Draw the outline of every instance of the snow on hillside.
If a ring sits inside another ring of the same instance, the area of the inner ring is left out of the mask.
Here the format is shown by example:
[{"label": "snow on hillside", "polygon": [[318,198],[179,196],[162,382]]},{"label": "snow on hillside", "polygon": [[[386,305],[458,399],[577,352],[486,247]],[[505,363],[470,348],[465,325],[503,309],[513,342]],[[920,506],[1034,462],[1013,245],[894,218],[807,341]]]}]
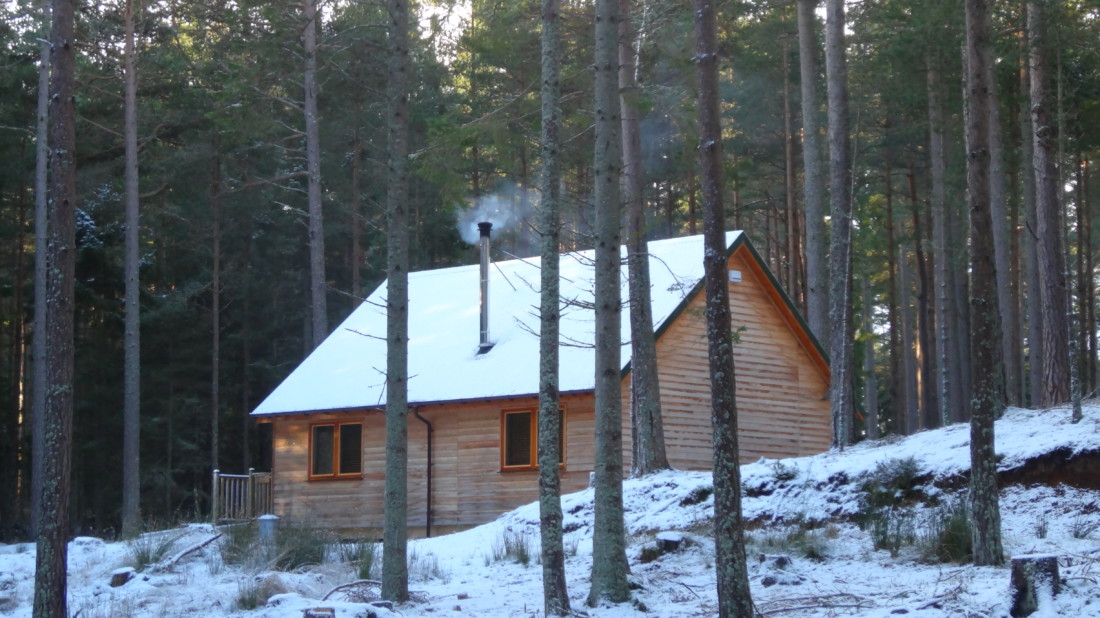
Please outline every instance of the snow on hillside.
[{"label": "snow on hillside", "polygon": [[[927,538],[938,513],[955,501],[969,463],[968,426],[958,425],[901,439],[890,439],[812,457],[761,461],[742,467],[745,515],[750,522],[747,549],[754,600],[761,614],[781,616],[1008,616],[1008,569],[932,562],[922,558],[922,542],[899,544],[895,551],[875,549],[870,532],[853,523],[866,509],[868,490],[894,492],[904,508],[889,520],[900,526],[897,538]],[[363,585],[325,594],[357,578],[350,566],[335,561],[290,573],[225,564],[216,543],[186,555],[167,569],[148,568],[120,588],[107,585],[114,571],[131,563],[132,545],[82,537],[70,544],[70,611],[84,618],[167,616],[300,618],[304,608],[333,607],[339,617],[367,616],[368,606],[359,602],[377,594],[377,587]],[[574,608],[601,617],[654,616],[671,617],[710,616],[716,613],[712,542],[709,538],[712,503],[709,473],[668,472],[625,483],[626,523],[635,602],[585,609],[591,553],[592,490],[564,496],[568,584]],[[531,503],[474,530],[410,543],[410,568],[414,600],[391,614],[405,616],[541,616],[541,569],[538,563],[538,506]],[[1058,555],[1064,584],[1060,596],[1044,600],[1036,616],[1100,616],[1100,491],[1065,486],[1012,486],[1002,489],[1001,504],[1006,552],[1011,555],[1043,553]],[[1092,402],[1080,424],[1070,424],[1068,408],[1045,411],[1011,410],[996,425],[1000,470],[1011,470],[1047,453],[1100,453],[1100,403]],[[31,616],[34,547],[23,544],[0,546],[0,616]],[[172,541],[168,559],[214,536],[210,525],[192,524],[145,539]],[[680,550],[655,557],[653,550],[657,536],[684,539]],[[246,591],[262,591],[267,603],[246,612],[237,603]],[[911,481],[903,488],[889,485],[899,475]],[[524,565],[523,547],[531,553]]]}]

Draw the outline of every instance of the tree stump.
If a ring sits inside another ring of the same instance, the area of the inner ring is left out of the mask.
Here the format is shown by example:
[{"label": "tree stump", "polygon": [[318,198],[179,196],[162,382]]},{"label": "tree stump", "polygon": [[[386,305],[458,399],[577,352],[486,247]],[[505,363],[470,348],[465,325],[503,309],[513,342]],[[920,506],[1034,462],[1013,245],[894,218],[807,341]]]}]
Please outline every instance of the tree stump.
[{"label": "tree stump", "polygon": [[1048,601],[1060,592],[1060,584],[1057,557],[1049,555],[1025,555],[1012,558],[1011,564],[1011,580],[1012,600],[1011,615],[1017,618],[1030,615],[1037,610],[1043,599]]}]

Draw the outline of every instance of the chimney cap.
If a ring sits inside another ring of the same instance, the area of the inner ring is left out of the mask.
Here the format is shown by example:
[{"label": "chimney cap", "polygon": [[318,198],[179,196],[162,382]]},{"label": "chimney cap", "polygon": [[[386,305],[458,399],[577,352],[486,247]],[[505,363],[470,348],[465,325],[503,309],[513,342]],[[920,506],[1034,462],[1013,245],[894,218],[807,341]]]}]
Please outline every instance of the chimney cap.
[{"label": "chimney cap", "polygon": [[482,237],[488,237],[492,228],[493,224],[489,221],[477,222],[477,226]]}]

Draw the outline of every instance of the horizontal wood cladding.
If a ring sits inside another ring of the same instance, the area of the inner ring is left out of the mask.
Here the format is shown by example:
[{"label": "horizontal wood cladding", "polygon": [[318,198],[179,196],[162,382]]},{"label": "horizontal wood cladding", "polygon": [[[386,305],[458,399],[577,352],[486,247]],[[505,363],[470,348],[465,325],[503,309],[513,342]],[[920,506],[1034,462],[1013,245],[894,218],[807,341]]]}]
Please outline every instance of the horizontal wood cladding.
[{"label": "horizontal wood cladding", "polygon": [[[747,250],[739,250],[729,259],[728,268],[742,272],[742,280],[729,283],[732,330],[739,341],[734,348],[740,460],[747,463],[763,457],[778,458],[813,454],[828,449],[831,439],[831,420],[827,391],[827,372],[808,337],[791,325],[793,316],[763,273],[753,262]],[[704,309],[706,301],[701,292],[663,333],[657,343],[658,366],[667,454],[672,465],[681,469],[709,469],[712,465],[709,367]],[[629,409],[629,376],[623,389],[624,409]],[[629,418],[624,419],[624,439],[629,442]],[[630,452],[628,444],[623,453],[629,462]]]},{"label": "horizontal wood cladding", "polygon": [[[827,366],[803,327],[744,246],[731,255],[729,269],[742,271],[741,281],[729,283],[732,324],[738,340],[735,350],[740,455],[742,462],[813,454],[828,449],[831,437]],[[334,414],[310,414],[273,418],[275,511],[284,517],[336,529],[378,530],[382,527],[385,474],[384,415],[377,411],[351,411]],[[433,425],[432,530],[454,530],[481,524],[508,510],[538,499],[538,470],[501,470],[501,411],[538,406],[534,397],[502,400],[423,406],[418,412]],[[662,333],[656,344],[666,446],[671,465],[681,469],[709,469],[712,464],[709,371],[703,296],[701,292]],[[363,474],[361,479],[308,480],[309,425],[328,421],[363,422]],[[561,469],[563,493],[585,489],[594,463],[594,404],[592,394],[563,396],[566,413],[566,462]],[[408,419],[409,453],[409,526],[417,530],[425,525],[427,503],[427,426],[411,413]],[[622,383],[624,465],[631,464],[629,375]]]},{"label": "horizontal wood cladding", "polygon": [[[316,414],[280,417],[273,420],[274,451],[275,511],[281,516],[332,529],[381,529],[383,521],[383,506],[385,454],[384,416],[379,412],[350,411],[332,415]],[[484,523],[511,509],[538,499],[538,470],[501,471],[500,448],[501,410],[537,405],[535,398],[506,401],[427,406],[418,412],[433,425],[432,527],[466,527]],[[323,420],[362,421],[364,466],[361,480],[308,480],[308,427]],[[593,404],[591,395],[562,397],[567,416],[567,459],[561,471],[563,493],[587,488],[589,472],[593,467]],[[409,455],[408,474],[409,527],[422,528],[426,523],[427,455],[427,426],[413,415],[408,416]]]}]

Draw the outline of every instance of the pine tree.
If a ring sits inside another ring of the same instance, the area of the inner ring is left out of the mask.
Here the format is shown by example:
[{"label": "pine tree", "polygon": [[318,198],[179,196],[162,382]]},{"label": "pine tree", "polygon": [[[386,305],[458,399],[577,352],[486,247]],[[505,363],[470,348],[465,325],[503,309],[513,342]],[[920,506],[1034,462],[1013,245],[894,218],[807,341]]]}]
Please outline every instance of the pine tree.
[{"label": "pine tree", "polygon": [[638,101],[641,93],[636,79],[635,36],[630,20],[630,0],[619,0],[620,16],[618,55],[620,64],[619,74],[624,166],[623,171],[623,200],[627,206],[628,235],[627,242],[629,313],[631,336],[631,377],[632,475],[641,476],[669,468],[665,447],[650,288],[649,260],[646,228],[640,121]]},{"label": "pine tree", "polygon": [[852,243],[851,239],[852,207],[850,130],[846,50],[844,33],[845,21],[843,0],[827,0],[826,43],[826,65],[829,121],[828,130],[830,168],[831,235],[830,240],[830,321],[832,325],[830,342],[831,378],[831,391],[830,396],[834,426],[833,443],[842,448],[851,442],[853,435],[854,405],[852,387],[853,345],[852,300]]},{"label": "pine tree", "polygon": [[128,537],[138,534],[140,527],[140,393],[140,310],[139,233],[140,229],[139,208],[139,181],[137,131],[137,97],[136,53],[134,37],[135,0],[127,0],[125,8],[125,67],[124,130],[125,152],[125,311],[123,461],[122,528],[123,535]]},{"label": "pine tree", "polygon": [[387,214],[388,252],[387,267],[386,481],[384,507],[382,598],[396,602],[408,600],[407,531],[407,487],[408,441],[407,437],[408,387],[408,175],[409,9],[407,0],[389,0],[389,57],[387,90],[389,131],[387,149],[388,167]]},{"label": "pine tree", "polygon": [[38,525],[33,615],[37,618],[67,618],[67,546],[69,538],[69,510],[74,392],[74,309],[76,162],[75,3],[70,0],[55,0],[52,7],[50,93],[49,133],[50,165],[47,245],[38,249],[47,252],[46,304],[45,415],[43,426],[43,475],[41,479],[41,498]]},{"label": "pine tree", "polygon": [[621,127],[618,76],[618,0],[597,0],[595,18],[596,45],[595,58],[595,147],[594,170],[596,214],[595,229],[595,452],[595,512],[591,583],[588,604],[593,607],[603,600],[619,603],[629,599],[622,489],[623,470],[620,383],[621,359],[621,292],[620,288],[621,202],[620,180],[622,165]]},{"label": "pine tree", "polygon": [[718,103],[718,64],[715,5],[707,0],[695,0],[695,54],[700,134],[699,163],[702,188],[704,221],[704,277],[713,438],[715,568],[720,617],[725,618],[749,618],[755,615],[748,580],[741,503],[735,373],[729,299],[729,282],[726,264],[725,220],[723,203],[722,156],[722,136]]},{"label": "pine tree", "polygon": [[540,200],[538,226],[541,237],[540,373],[538,445],[539,461],[540,530],[543,579],[544,613],[548,616],[566,616],[571,612],[565,577],[559,463],[561,456],[561,446],[558,439],[561,429],[561,415],[559,391],[559,263],[561,156],[560,150],[561,98],[560,80],[562,45],[560,30],[560,0],[543,0],[541,9],[542,31],[542,86],[541,92],[542,110]]},{"label": "pine tree", "polygon": [[970,492],[973,547],[973,560],[976,565],[1001,565],[1004,560],[1002,544],[994,447],[994,421],[1003,409],[1000,323],[997,296],[990,201],[989,104],[988,64],[990,60],[990,28],[988,0],[966,0],[966,100],[967,188],[972,234],[971,358],[973,374],[971,425],[971,463]]}]

